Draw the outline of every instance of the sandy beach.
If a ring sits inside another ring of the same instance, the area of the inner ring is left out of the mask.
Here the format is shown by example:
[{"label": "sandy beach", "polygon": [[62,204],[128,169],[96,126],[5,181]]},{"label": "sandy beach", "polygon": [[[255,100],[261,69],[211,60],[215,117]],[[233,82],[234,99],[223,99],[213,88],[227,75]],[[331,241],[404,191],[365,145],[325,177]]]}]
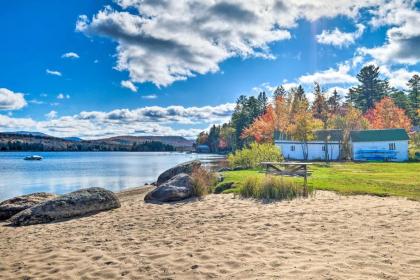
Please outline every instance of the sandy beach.
[{"label": "sandy beach", "polygon": [[369,196],[340,196],[330,192],[319,191],[314,198],[266,204],[257,201],[235,198],[231,195],[210,195],[202,199],[173,204],[147,204],[143,202],[144,190],[135,189],[119,193],[122,208],[77,219],[57,223],[15,228],[0,224],[0,279],[228,279],[420,279],[420,203],[400,198],[385,198]]}]

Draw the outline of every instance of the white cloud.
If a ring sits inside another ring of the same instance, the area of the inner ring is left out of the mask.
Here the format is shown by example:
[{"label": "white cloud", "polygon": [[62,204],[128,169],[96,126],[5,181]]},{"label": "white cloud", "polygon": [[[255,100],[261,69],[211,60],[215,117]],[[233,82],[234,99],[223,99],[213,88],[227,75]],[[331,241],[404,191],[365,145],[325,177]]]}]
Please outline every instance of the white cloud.
[{"label": "white cloud", "polygon": [[420,76],[420,72],[416,71],[410,71],[404,68],[401,68],[396,70],[392,70],[390,69],[386,66],[381,66],[380,69],[381,72],[389,81],[390,86],[402,89],[407,89],[407,84],[408,80],[412,78],[412,76],[416,74]]},{"label": "white cloud", "polygon": [[360,48],[359,51],[364,54],[370,55],[375,59],[381,63],[414,64],[420,63],[420,27],[420,13],[415,7],[417,1],[389,1],[376,10],[372,11],[373,17],[370,23],[375,27],[386,26],[391,26],[391,28],[387,30],[387,40],[385,44],[381,46],[372,48]]},{"label": "white cloud", "polygon": [[5,88],[0,88],[0,110],[17,110],[22,108],[26,106],[28,104],[27,103],[22,93],[17,93]]},{"label": "white cloud", "polygon": [[329,69],[311,74],[303,75],[298,79],[300,83],[305,84],[312,84],[316,81],[322,85],[333,84],[352,84],[357,83],[357,79],[352,75],[348,74],[351,68],[348,62],[338,64],[338,69],[329,68]]},{"label": "white cloud", "polygon": [[70,52],[63,54],[62,57],[63,58],[78,59],[80,57],[77,53],[73,52]]},{"label": "white cloud", "polygon": [[121,86],[130,90],[133,92],[137,92],[138,91],[137,87],[130,81],[128,80],[125,80],[121,81]]},{"label": "white cloud", "polygon": [[60,100],[65,99],[70,99],[70,95],[68,94],[59,93],[56,98],[58,99],[62,99]]},{"label": "white cloud", "polygon": [[46,119],[55,119],[57,116],[57,112],[53,110],[48,113],[44,115],[48,118]]},{"label": "white cloud", "polygon": [[179,135],[189,137],[195,137],[203,128],[194,128],[187,129],[181,128],[174,128],[173,125],[180,127],[187,125],[201,126],[216,123],[222,123],[229,119],[236,105],[232,103],[227,103],[215,106],[193,107],[174,106],[164,107],[155,106],[138,108],[133,110],[125,109],[117,109],[112,111],[106,112],[95,111],[85,112],[70,116],[65,116],[57,118],[57,114],[52,111],[45,116],[50,119],[43,121],[38,121],[28,118],[13,118],[4,115],[0,115],[0,129],[4,131],[23,130],[39,131],[52,135],[63,137],[72,136],[76,135],[88,139],[106,136],[125,135]]},{"label": "white cloud", "polygon": [[356,24],[357,31],[348,33],[340,31],[337,27],[333,30],[323,30],[321,34],[315,36],[318,43],[323,44],[331,45],[339,47],[346,47],[350,45],[355,43],[356,39],[360,38],[365,30],[365,26],[362,24]]},{"label": "white cloud", "polygon": [[153,94],[149,95],[145,95],[141,97],[144,99],[156,99],[157,97],[157,95]]},{"label": "white cloud", "polygon": [[50,75],[58,76],[62,76],[62,73],[56,70],[52,70],[46,69],[46,73]]},{"label": "white cloud", "polygon": [[323,17],[333,18],[338,15],[355,18],[359,15],[360,9],[379,5],[384,0],[375,0],[365,1],[361,0],[323,1],[304,0],[298,1],[266,1],[186,0],[157,1],[119,0],[116,10],[108,6],[90,18],[85,15],[80,16],[75,29],[89,36],[97,35],[109,37],[118,43],[116,70],[129,71],[130,81],[137,83],[152,82],[159,86],[166,86],[178,80],[184,80],[195,75],[219,71],[219,64],[230,57],[239,57],[245,58],[254,57],[273,58],[269,44],[278,41],[290,39],[292,34],[286,29],[294,27],[301,18],[313,21]]}]

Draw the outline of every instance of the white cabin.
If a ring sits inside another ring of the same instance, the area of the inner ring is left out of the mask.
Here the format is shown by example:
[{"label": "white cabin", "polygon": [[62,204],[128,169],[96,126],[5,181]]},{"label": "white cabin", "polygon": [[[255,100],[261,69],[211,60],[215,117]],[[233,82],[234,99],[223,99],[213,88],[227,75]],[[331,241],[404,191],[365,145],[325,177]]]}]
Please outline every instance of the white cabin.
[{"label": "white cabin", "polygon": [[408,161],[408,147],[409,137],[404,129],[383,129],[379,130],[351,131],[350,136],[352,151],[352,159],[358,161],[378,160],[387,161]]},{"label": "white cabin", "polygon": [[307,160],[314,160],[312,161],[320,160],[324,161],[325,159],[332,161],[340,159],[341,155],[342,131],[340,130],[319,130],[314,132],[315,136],[315,140],[307,142],[305,146],[304,142],[289,140],[275,140],[275,145],[280,148],[281,151],[284,158],[288,160],[305,160],[304,152],[307,148]]},{"label": "white cabin", "polygon": [[[382,160],[383,161],[408,161],[408,143],[409,139],[408,135],[404,129],[381,129],[379,130],[371,130],[351,131],[349,143],[352,151],[352,159],[356,161]],[[318,160],[323,161],[328,160],[333,161],[341,159],[343,132],[340,130],[319,130],[314,132],[316,138],[312,141],[308,141],[305,145],[303,142],[286,139],[280,139],[280,137],[276,137],[275,144],[281,151],[283,157],[287,160],[305,160],[305,153],[307,153],[307,160],[315,161]]]}]

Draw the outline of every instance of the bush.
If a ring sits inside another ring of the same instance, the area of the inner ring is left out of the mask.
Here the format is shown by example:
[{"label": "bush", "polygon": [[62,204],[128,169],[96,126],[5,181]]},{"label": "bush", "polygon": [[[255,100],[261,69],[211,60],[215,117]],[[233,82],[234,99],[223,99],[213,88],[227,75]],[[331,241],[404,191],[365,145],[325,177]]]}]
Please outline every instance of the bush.
[{"label": "bush", "polygon": [[229,154],[228,159],[229,164],[231,167],[235,167],[239,166],[249,168],[254,168],[258,166],[260,162],[269,161],[280,161],[283,159],[279,148],[272,144],[259,144],[254,142],[248,148],[244,148],[233,153]]},{"label": "bush", "polygon": [[194,194],[195,196],[200,197],[201,197],[208,194],[212,192],[212,188],[216,185],[217,181],[217,179],[214,173],[208,171],[202,167],[198,167],[193,170],[191,176],[193,178]]},{"label": "bush", "polygon": [[313,191],[310,187],[305,194],[304,186],[294,182],[287,181],[280,177],[271,176],[267,176],[264,178],[259,178],[254,176],[247,179],[242,186],[239,191],[240,196],[247,198],[251,198],[269,200],[290,200],[299,197],[305,197],[309,194],[312,194]]},{"label": "bush", "polygon": [[214,192],[215,194],[219,194],[223,192],[228,189],[230,189],[234,187],[234,182],[223,182],[221,183],[220,183],[215,187]]}]

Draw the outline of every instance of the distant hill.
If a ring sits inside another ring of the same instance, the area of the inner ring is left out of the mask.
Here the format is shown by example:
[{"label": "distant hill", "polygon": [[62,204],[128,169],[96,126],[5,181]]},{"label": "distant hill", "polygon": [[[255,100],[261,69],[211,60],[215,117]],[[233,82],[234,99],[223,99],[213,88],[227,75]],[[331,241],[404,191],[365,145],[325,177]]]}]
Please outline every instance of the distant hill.
[{"label": "distant hill", "polygon": [[186,148],[184,149],[192,148],[194,142],[193,140],[189,140],[183,137],[179,136],[117,136],[113,137],[104,139],[94,140],[95,141],[104,141],[110,143],[126,144],[141,143],[152,141],[162,142],[164,144],[171,145],[177,148]]},{"label": "distant hill", "polygon": [[48,135],[40,132],[36,132],[24,131],[15,131],[17,132],[12,132],[10,133],[21,135],[27,135],[37,136],[52,137]]},{"label": "distant hill", "polygon": [[61,138],[68,141],[79,142],[83,141],[84,140],[78,137],[63,137],[65,138]]},{"label": "distant hill", "polygon": [[193,150],[193,141],[177,136],[121,136],[103,139],[91,140],[83,140],[77,137],[61,138],[50,136],[42,133],[21,131],[19,132],[8,132],[0,133],[0,151],[171,151],[175,150],[180,151],[189,151]]}]

